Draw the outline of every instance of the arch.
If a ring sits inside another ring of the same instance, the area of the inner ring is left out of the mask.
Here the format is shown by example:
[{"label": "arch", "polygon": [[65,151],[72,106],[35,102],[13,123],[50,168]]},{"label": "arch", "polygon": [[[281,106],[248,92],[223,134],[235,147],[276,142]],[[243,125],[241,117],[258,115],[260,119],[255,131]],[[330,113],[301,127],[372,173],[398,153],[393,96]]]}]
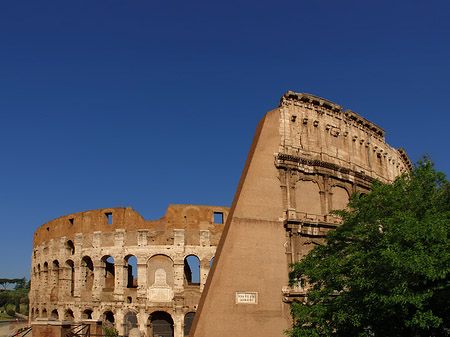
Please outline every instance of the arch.
[{"label": "arch", "polygon": [[82,313],[82,318],[85,319],[92,319],[92,316],[93,310],[89,309],[85,309]]},{"label": "arch", "polygon": [[40,315],[40,313],[38,308],[36,308],[35,313],[35,317],[40,317],[39,313]]},{"label": "arch", "polygon": [[185,284],[190,285],[196,285],[194,286],[200,285],[200,262],[199,258],[195,255],[191,254],[191,255],[186,256],[184,260],[184,274]]},{"label": "arch", "polygon": [[166,312],[162,311],[157,311],[152,313],[149,317],[148,321],[148,329],[147,334],[148,336],[169,337],[174,337],[174,323],[171,315]]},{"label": "arch", "polygon": [[113,312],[108,310],[103,313],[103,322],[108,322],[113,326],[114,326],[115,320],[114,314]]},{"label": "arch", "polygon": [[132,255],[127,255],[124,260],[125,270],[125,274],[126,280],[125,284],[127,285],[127,288],[137,288],[138,286],[138,281],[137,264],[137,260],[136,256]]},{"label": "arch", "polygon": [[195,312],[188,312],[184,317],[184,336],[188,336],[190,332],[195,315]]},{"label": "arch", "polygon": [[67,320],[72,320],[74,319],[74,315],[72,310],[71,309],[67,309],[64,314],[64,319]]},{"label": "arch", "polygon": [[150,287],[155,284],[156,280],[156,275],[158,270],[163,269],[166,277],[165,281],[168,287],[174,287],[174,272],[173,263],[172,259],[165,255],[154,255],[147,261],[147,283]]},{"label": "arch", "polygon": [[74,263],[73,261],[69,259],[70,260],[66,260],[66,275],[65,279],[67,280],[68,284],[68,288],[70,292],[70,296],[74,297],[74,275],[75,271],[74,267]]},{"label": "arch", "polygon": [[296,208],[297,212],[309,214],[316,214],[314,215],[322,214],[322,211],[319,185],[315,181],[309,180],[301,180],[297,182],[295,192],[296,204]]},{"label": "arch", "polygon": [[332,194],[332,204],[330,209],[333,210],[345,209],[346,208],[349,201],[349,194],[346,188],[339,186],[335,185],[337,186],[332,186],[331,190]]},{"label": "arch", "polygon": [[47,310],[44,308],[42,311],[42,317],[46,318],[47,316]]},{"label": "arch", "polygon": [[128,336],[131,330],[139,328],[138,327],[137,314],[131,310],[124,315],[124,332],[123,336]]},{"label": "arch", "polygon": [[115,287],[115,269],[114,258],[110,255],[104,255],[101,260],[104,267],[104,276],[103,283],[104,289],[102,290],[113,290]]},{"label": "arch", "polygon": [[93,286],[94,278],[94,268],[92,260],[89,256],[85,256],[82,258],[81,265],[82,285],[85,289],[87,291],[91,291]]},{"label": "arch", "polygon": [[52,318],[59,319],[59,314],[57,310],[58,309],[54,309],[53,311],[52,309],[51,316]]},{"label": "arch", "polygon": [[66,251],[67,251],[69,255],[74,255],[75,253],[75,247],[72,240],[68,240],[66,243]]},{"label": "arch", "polygon": [[48,263],[46,262],[44,262],[43,266],[43,270],[44,272],[48,272]]},{"label": "arch", "polygon": [[35,311],[33,307],[31,310],[31,318],[34,319],[35,317]]}]

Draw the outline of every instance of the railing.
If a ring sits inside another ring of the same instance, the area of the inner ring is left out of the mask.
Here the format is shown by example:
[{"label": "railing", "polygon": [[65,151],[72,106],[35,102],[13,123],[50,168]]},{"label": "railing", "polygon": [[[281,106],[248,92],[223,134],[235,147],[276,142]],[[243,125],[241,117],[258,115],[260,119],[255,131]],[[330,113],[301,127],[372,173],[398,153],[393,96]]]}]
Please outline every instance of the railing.
[{"label": "railing", "polygon": [[91,336],[90,331],[90,325],[80,323],[82,324],[78,324],[72,325],[72,327],[70,331],[67,336],[68,337],[89,337]]}]

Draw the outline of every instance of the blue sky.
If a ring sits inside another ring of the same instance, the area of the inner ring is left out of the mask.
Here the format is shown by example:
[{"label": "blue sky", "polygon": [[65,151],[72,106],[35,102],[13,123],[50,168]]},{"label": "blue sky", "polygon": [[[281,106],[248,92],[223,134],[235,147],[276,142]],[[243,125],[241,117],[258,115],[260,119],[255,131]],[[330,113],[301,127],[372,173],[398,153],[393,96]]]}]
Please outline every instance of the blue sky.
[{"label": "blue sky", "polygon": [[2,232],[0,239],[0,277],[29,277],[33,233],[42,223],[69,213],[107,207],[131,206],[149,220],[162,217],[169,203],[221,205],[231,204],[256,125],[265,112],[277,107],[280,97],[289,90],[321,96],[356,112],[385,129],[387,142],[394,147],[404,147],[414,163],[424,153],[429,153],[440,171],[450,174],[449,144],[450,34],[450,2],[444,1],[217,1],[45,1],[1,1],[0,3],[0,148],[2,159],[0,169],[0,221]]}]

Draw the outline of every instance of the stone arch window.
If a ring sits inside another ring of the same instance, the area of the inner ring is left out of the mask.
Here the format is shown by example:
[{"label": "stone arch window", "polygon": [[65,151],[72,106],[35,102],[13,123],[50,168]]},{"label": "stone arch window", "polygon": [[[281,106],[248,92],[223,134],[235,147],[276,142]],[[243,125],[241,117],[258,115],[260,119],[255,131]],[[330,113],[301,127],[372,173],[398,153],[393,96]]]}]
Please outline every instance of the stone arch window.
[{"label": "stone arch window", "polygon": [[35,317],[35,311],[33,307],[31,310],[31,318],[34,319]]},{"label": "stone arch window", "polygon": [[107,325],[114,326],[115,320],[115,318],[113,312],[109,311],[105,311],[103,314],[103,322]]},{"label": "stone arch window", "polygon": [[74,273],[75,275],[74,262],[71,260],[67,260],[66,263],[66,275],[65,279],[67,282],[68,283],[67,286],[70,296],[74,297]]},{"label": "stone arch window", "polygon": [[137,288],[138,286],[138,281],[137,264],[137,260],[136,256],[132,255],[127,255],[124,260],[125,264],[125,273],[126,281],[125,283],[127,288]]},{"label": "stone arch window", "polygon": [[89,309],[85,309],[82,314],[82,318],[85,319],[92,319],[92,316],[93,310]]},{"label": "stone arch window", "polygon": [[93,286],[94,278],[94,268],[92,260],[89,256],[84,256],[81,262],[82,287],[83,285],[86,291],[91,291]]},{"label": "stone arch window", "polygon": [[73,241],[69,240],[66,243],[66,252],[67,250],[68,254],[73,255],[75,254],[75,245],[74,247]]},{"label": "stone arch window", "polygon": [[[173,263],[172,259],[165,255],[154,255],[148,260],[147,265],[147,284],[151,287],[155,285],[162,285],[162,282],[169,287],[174,287],[174,276]],[[164,272],[164,280],[160,279],[157,275],[162,275],[161,270]]]},{"label": "stone arch window", "polygon": [[40,317],[39,313],[40,314],[38,307],[35,311],[35,317]]},{"label": "stone arch window", "polygon": [[42,311],[42,317],[46,318],[47,316],[47,310],[44,308]]},{"label": "stone arch window", "polygon": [[72,310],[71,309],[67,309],[64,314],[64,319],[67,320],[72,320],[74,319],[74,315]]},{"label": "stone arch window", "polygon": [[51,317],[55,319],[59,319],[59,315],[57,310],[55,308],[51,313]]},{"label": "stone arch window", "polygon": [[184,260],[184,274],[185,284],[197,286],[200,285],[200,261],[198,257],[194,255],[188,255]]},{"label": "stone arch window", "polygon": [[149,317],[147,336],[170,337],[174,337],[174,323],[171,315],[166,312],[162,311],[157,311],[152,313]]},{"label": "stone arch window", "polygon": [[320,194],[320,190],[319,186],[315,181],[307,180],[299,180],[296,185],[295,192],[296,210],[300,213],[300,217],[305,216],[309,217],[322,214],[322,204]]},{"label": "stone arch window", "polygon": [[37,275],[39,281],[41,278],[41,266],[39,263],[37,266]]},{"label": "stone arch window", "polygon": [[130,334],[131,330],[136,329],[138,328],[138,324],[137,317],[136,313],[130,311],[126,313],[124,317],[124,335],[122,336],[127,336]]},{"label": "stone arch window", "polygon": [[104,276],[104,290],[113,290],[115,287],[115,270],[114,259],[112,256],[108,255],[103,257],[102,258],[102,262],[104,265],[104,271],[105,269]]},{"label": "stone arch window", "polygon": [[184,336],[188,336],[190,332],[190,330],[192,326],[195,315],[195,312],[188,312],[184,317]]},{"label": "stone arch window", "polygon": [[349,201],[349,194],[347,190],[344,187],[340,186],[334,186],[331,188],[332,196],[332,204],[330,208],[331,210],[335,210],[344,209],[346,208]]}]

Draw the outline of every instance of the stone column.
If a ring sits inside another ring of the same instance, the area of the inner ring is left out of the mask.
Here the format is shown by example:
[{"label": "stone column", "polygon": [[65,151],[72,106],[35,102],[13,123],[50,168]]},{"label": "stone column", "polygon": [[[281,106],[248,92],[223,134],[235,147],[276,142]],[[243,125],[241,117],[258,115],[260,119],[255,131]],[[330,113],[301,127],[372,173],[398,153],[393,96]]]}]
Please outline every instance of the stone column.
[{"label": "stone column", "polygon": [[184,335],[184,318],[181,308],[176,308],[175,312],[173,313],[172,318],[174,322],[174,337],[183,337]]},{"label": "stone column", "polygon": [[143,262],[143,258],[139,258],[137,265],[137,272],[138,282],[137,297],[140,298],[146,298],[147,284],[147,264]]},{"label": "stone column", "polygon": [[95,259],[93,263],[94,267],[94,280],[92,293],[94,299],[99,299],[101,292],[105,285],[105,273],[106,273],[105,269],[104,264],[101,260],[97,259]]},{"label": "stone column", "polygon": [[122,259],[118,259],[114,261],[115,275],[114,297],[116,301],[123,301],[124,286],[125,288],[127,284],[124,284],[124,280],[126,267]]},{"label": "stone column", "polygon": [[206,282],[208,276],[210,265],[209,267],[209,262],[206,258],[200,261],[200,291],[203,291],[204,286]]},{"label": "stone column", "polygon": [[174,292],[177,293],[182,292],[184,289],[184,260],[175,260],[174,263]]}]

